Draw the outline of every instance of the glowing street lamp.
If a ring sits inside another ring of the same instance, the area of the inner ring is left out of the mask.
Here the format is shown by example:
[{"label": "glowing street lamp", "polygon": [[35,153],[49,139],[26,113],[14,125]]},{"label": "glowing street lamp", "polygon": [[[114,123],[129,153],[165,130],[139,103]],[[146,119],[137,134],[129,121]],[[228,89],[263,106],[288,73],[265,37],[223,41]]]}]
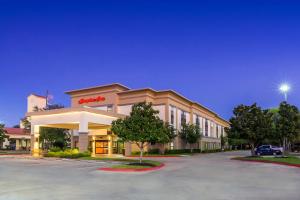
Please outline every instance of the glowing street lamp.
[{"label": "glowing street lamp", "polygon": [[281,84],[279,88],[280,92],[284,94],[285,101],[287,101],[287,95],[290,90],[290,86],[288,84],[284,83],[285,84]]}]

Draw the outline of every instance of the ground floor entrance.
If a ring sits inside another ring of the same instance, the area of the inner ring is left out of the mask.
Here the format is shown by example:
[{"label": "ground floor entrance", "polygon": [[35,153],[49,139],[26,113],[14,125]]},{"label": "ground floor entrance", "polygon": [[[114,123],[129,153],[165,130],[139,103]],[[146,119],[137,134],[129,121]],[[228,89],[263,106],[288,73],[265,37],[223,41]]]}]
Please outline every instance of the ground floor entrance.
[{"label": "ground floor entrance", "polygon": [[[109,156],[116,155],[125,155],[125,146],[123,142],[121,141],[119,141],[118,137],[115,135],[110,133],[110,131],[106,131],[109,134],[103,135],[94,135],[89,137],[89,141],[90,145],[89,149],[91,149],[92,155],[95,156],[100,156],[111,155]],[[93,130],[90,134],[94,134]],[[105,132],[105,131],[102,131],[102,133]]]},{"label": "ground floor entrance", "polygon": [[107,140],[98,140],[96,141],[95,142],[95,154],[108,154],[109,150],[108,152],[108,148],[109,146],[108,145],[109,141]]},{"label": "ground floor entrance", "polygon": [[123,115],[90,108],[67,108],[28,113],[26,117],[30,117],[31,127],[31,148],[33,155],[39,156],[41,151],[40,150],[39,131],[41,127],[46,127],[61,128],[70,130],[71,138],[71,148],[78,148],[80,152],[90,151],[92,156],[108,156],[121,155],[126,153],[130,154],[130,149],[125,151],[125,147],[129,145],[124,145],[110,130],[112,122],[117,119],[125,117]]}]

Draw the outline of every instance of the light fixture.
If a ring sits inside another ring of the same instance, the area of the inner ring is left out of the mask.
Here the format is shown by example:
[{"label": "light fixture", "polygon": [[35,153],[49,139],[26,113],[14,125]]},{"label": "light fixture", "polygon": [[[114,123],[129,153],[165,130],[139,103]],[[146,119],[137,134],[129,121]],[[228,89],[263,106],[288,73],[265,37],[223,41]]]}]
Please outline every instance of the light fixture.
[{"label": "light fixture", "polygon": [[285,83],[281,84],[279,88],[280,92],[284,94],[285,101],[287,101],[287,95],[290,90],[290,88],[289,84]]}]

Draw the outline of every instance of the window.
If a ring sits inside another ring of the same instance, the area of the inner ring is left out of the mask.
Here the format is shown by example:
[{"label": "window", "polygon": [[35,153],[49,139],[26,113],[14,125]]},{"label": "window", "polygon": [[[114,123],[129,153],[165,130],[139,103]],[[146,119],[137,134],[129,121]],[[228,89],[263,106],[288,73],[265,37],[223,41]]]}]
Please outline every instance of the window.
[{"label": "window", "polygon": [[113,105],[108,105],[107,108],[107,112],[112,112],[113,110]]},{"label": "window", "polygon": [[170,149],[173,150],[174,148],[174,143],[172,141],[170,144]]},{"label": "window", "polygon": [[205,136],[208,136],[208,121],[209,120],[205,119]]},{"label": "window", "polygon": [[171,120],[170,120],[172,125],[174,125],[174,110],[171,110]]},{"label": "window", "polygon": [[218,136],[219,133],[219,127],[220,126],[216,125],[216,136],[218,139],[219,135]]},{"label": "window", "polygon": [[199,116],[196,116],[196,126],[200,127],[200,123]]},{"label": "window", "polygon": [[186,115],[184,111],[182,111],[181,116],[181,125],[186,124]]}]

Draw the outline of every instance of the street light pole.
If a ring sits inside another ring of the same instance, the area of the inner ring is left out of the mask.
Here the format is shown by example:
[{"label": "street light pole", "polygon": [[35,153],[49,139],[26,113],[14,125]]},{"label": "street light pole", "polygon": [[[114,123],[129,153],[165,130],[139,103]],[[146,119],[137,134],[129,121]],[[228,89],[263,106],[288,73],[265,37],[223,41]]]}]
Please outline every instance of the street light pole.
[{"label": "street light pole", "polygon": [[287,103],[287,93],[284,93],[285,100]]},{"label": "street light pole", "polygon": [[284,94],[284,98],[287,103],[288,94],[289,90],[290,90],[290,86],[288,84],[284,83],[285,84],[281,84],[279,88],[280,92]]}]

